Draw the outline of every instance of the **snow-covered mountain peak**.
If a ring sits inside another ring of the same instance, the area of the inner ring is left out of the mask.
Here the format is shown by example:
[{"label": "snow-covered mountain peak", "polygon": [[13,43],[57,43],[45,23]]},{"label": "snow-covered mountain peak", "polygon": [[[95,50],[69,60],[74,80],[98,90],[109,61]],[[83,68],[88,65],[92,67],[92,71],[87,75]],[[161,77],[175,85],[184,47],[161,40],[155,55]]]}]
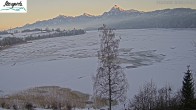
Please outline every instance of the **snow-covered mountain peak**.
[{"label": "snow-covered mountain peak", "polygon": [[62,19],[67,17],[68,16],[60,15],[59,15],[55,18]]},{"label": "snow-covered mountain peak", "polygon": [[121,8],[117,5],[113,6],[110,10],[110,11],[103,13],[102,17],[103,16],[115,16],[121,14],[126,13],[126,10],[125,10]]},{"label": "snow-covered mountain peak", "polygon": [[110,12],[119,11],[125,11],[125,10],[121,8],[117,5],[116,5],[112,7],[110,11]]},{"label": "snow-covered mountain peak", "polygon": [[133,9],[129,10],[127,10],[123,9],[117,5],[114,6],[113,6],[109,12],[106,12],[102,15],[107,16],[121,16],[132,15],[132,14],[136,15],[142,13],[144,13]]},{"label": "snow-covered mountain peak", "polygon": [[87,13],[85,13],[81,16],[85,16],[90,17],[95,16]]}]

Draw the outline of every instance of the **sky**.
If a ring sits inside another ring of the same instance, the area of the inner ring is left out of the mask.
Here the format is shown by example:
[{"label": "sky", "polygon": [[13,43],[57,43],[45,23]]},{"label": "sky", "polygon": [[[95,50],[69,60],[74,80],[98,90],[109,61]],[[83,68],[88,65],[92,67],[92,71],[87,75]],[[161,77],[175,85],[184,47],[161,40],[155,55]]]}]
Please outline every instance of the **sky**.
[{"label": "sky", "polygon": [[110,10],[114,5],[117,5],[124,9],[128,10],[129,9],[133,9],[141,11],[148,11],[159,10],[169,8],[189,8],[196,9],[196,1],[194,0],[27,0],[27,13],[22,13],[18,14],[14,13],[4,14],[5,13],[0,13],[0,30],[4,30],[17,27],[20,27],[26,24],[31,24],[37,21],[45,20],[53,18],[59,15],[72,16],[78,16],[83,14],[84,13],[88,13],[94,15],[100,15],[105,12]]}]

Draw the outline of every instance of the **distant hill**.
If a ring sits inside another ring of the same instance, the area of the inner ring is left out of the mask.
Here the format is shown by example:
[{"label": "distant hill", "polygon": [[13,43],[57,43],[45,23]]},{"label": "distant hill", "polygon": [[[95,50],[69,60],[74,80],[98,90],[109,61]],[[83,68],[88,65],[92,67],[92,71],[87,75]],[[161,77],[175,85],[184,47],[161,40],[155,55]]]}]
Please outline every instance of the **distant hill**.
[{"label": "distant hill", "polygon": [[116,5],[110,9],[108,12],[104,12],[102,15],[96,16],[85,13],[83,15],[77,16],[76,17],[60,15],[54,18],[48,20],[38,21],[32,24],[26,24],[25,26],[17,28],[15,28],[19,30],[24,29],[31,29],[40,28],[44,29],[47,28],[51,29],[55,28],[68,29],[73,29],[73,28],[89,30],[96,29],[104,24],[111,26],[117,29],[125,29],[156,28],[196,28],[196,9],[184,8],[167,9],[148,12],[144,12],[131,9],[132,10],[125,10]]}]

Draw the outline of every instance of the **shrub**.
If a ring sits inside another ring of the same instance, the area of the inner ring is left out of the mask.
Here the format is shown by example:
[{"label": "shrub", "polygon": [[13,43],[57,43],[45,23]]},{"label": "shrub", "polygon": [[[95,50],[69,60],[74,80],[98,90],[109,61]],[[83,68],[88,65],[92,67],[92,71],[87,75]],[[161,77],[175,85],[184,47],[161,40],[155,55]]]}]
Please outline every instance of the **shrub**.
[{"label": "shrub", "polygon": [[33,104],[29,103],[26,103],[25,108],[28,110],[33,110]]}]

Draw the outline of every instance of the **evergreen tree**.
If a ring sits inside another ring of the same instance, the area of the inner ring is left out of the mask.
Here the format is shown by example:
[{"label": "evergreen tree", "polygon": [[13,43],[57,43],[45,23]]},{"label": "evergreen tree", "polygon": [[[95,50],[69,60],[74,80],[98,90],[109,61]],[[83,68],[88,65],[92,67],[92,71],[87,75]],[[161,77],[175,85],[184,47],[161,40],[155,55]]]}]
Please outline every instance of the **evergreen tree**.
[{"label": "evergreen tree", "polygon": [[181,90],[182,94],[182,106],[184,110],[191,110],[195,108],[194,101],[194,84],[192,74],[189,68],[191,67],[189,66],[187,66],[187,70],[188,69],[186,73],[185,71],[185,75],[184,77],[182,91]]}]

